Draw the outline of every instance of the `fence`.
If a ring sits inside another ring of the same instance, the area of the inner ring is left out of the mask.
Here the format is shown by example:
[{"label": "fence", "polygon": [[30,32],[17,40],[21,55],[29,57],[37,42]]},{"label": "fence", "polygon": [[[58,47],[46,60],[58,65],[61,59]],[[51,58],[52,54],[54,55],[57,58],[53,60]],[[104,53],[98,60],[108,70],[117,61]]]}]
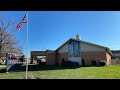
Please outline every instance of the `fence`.
[{"label": "fence", "polygon": [[120,59],[116,60],[117,59],[112,59],[111,62],[111,64],[120,64]]}]

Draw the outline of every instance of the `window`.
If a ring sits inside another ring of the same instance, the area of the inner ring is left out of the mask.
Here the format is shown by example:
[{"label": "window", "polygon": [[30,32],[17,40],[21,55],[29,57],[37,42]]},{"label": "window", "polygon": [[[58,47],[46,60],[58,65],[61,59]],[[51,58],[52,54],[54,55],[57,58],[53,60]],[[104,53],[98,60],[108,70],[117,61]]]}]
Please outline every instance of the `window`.
[{"label": "window", "polygon": [[71,57],[80,57],[80,42],[78,41],[72,41],[68,43],[68,56]]}]

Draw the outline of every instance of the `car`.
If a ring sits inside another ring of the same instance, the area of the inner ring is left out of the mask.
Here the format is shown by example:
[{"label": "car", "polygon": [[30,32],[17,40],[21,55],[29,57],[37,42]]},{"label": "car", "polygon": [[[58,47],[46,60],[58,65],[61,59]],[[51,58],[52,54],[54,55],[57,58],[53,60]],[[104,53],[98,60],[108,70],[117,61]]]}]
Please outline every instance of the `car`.
[{"label": "car", "polygon": [[42,58],[41,58],[37,60],[37,63],[40,65],[45,65],[46,63],[46,59]]},{"label": "car", "polygon": [[45,62],[47,61],[43,58],[41,58],[41,62]]}]

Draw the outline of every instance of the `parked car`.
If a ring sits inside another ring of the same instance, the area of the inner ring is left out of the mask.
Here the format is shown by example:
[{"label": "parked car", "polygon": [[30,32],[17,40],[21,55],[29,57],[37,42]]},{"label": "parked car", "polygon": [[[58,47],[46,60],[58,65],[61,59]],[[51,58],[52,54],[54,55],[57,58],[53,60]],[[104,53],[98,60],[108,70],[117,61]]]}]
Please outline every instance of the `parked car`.
[{"label": "parked car", "polygon": [[37,60],[37,63],[40,65],[45,65],[46,63],[46,59],[42,58],[41,58]]}]

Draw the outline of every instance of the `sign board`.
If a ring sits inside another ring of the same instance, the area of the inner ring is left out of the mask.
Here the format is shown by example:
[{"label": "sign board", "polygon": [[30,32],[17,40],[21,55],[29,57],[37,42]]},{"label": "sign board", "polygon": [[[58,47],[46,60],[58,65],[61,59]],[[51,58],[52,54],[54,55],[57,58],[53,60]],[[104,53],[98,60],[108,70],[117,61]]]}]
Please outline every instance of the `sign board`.
[{"label": "sign board", "polygon": [[20,71],[21,67],[21,66],[23,63],[23,55],[22,55],[15,53],[8,53],[7,56],[7,71],[6,69],[7,72],[12,71]]}]

